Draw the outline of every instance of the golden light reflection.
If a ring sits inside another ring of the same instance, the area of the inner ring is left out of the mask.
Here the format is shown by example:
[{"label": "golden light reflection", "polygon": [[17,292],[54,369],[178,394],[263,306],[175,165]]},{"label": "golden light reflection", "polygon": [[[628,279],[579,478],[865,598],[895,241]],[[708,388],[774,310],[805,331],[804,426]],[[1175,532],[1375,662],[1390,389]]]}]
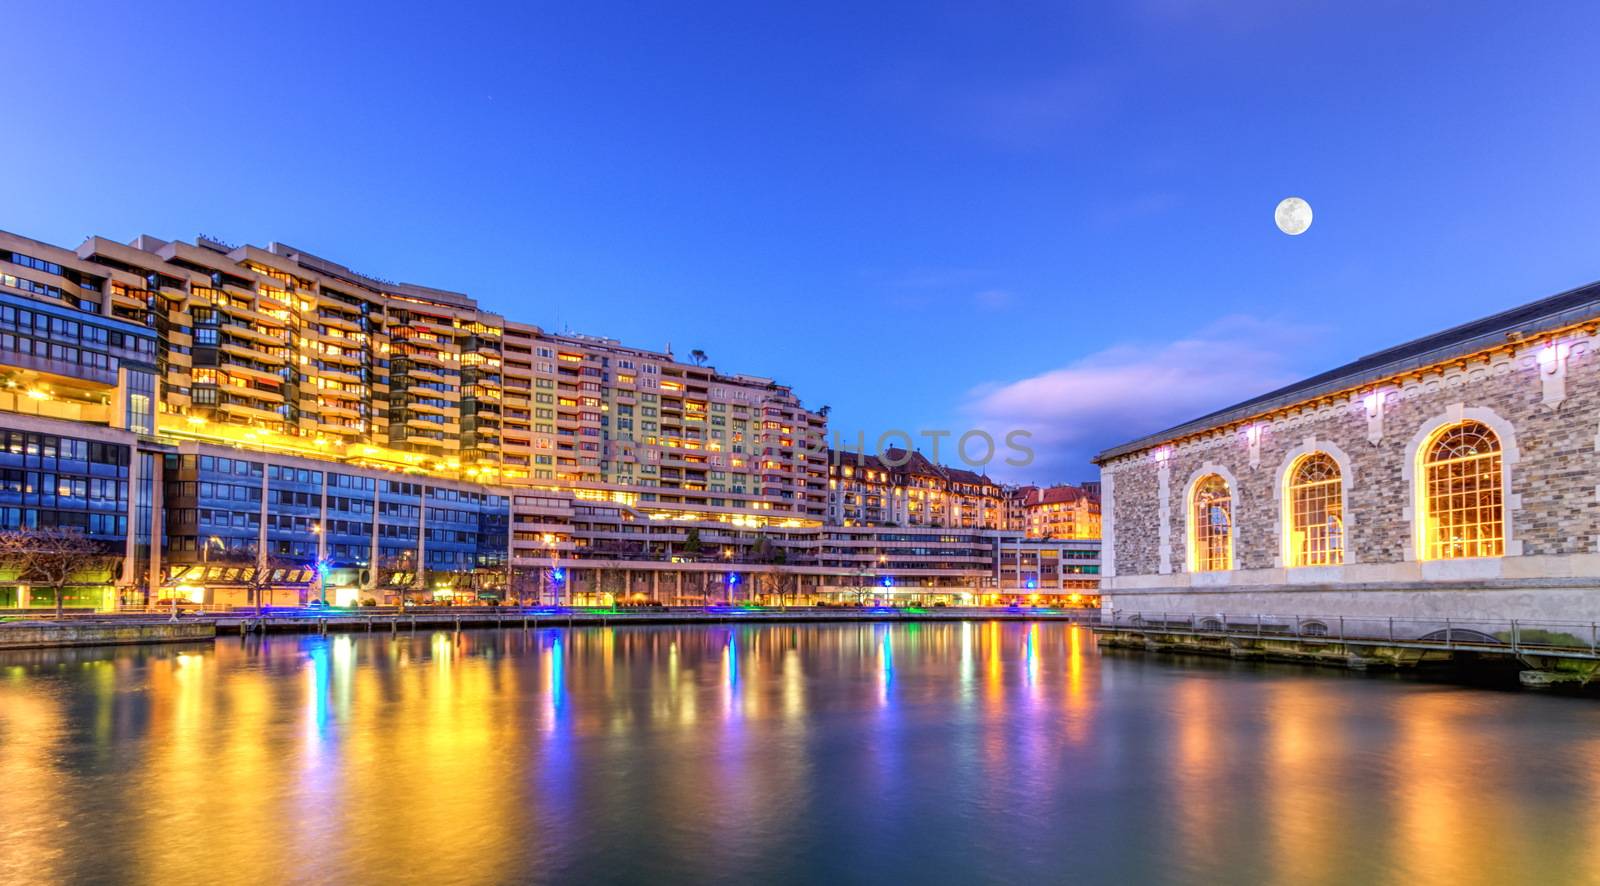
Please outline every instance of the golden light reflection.
[{"label": "golden light reflection", "polygon": [[1486,762],[1507,759],[1493,741],[1468,727],[1467,719],[1480,704],[1474,693],[1444,691],[1416,693],[1406,701],[1406,714],[1400,721],[1394,749],[1392,779],[1397,816],[1396,837],[1407,849],[1395,858],[1397,872],[1401,877],[1465,882],[1493,871],[1496,856],[1517,824],[1505,816],[1495,804],[1462,802],[1464,798],[1484,789],[1507,773]]},{"label": "golden light reflection", "polygon": [[[0,821],[5,823],[4,849],[0,849],[0,882],[13,883],[65,881],[66,877],[62,864],[65,854],[57,821],[74,813],[81,786],[75,780],[38,763],[56,758],[67,735],[61,698],[31,692],[19,674],[7,673],[0,677],[0,776]],[[40,814],[44,810],[58,810],[54,815]]]},{"label": "golden light reflection", "polygon": [[1171,806],[1183,870],[1208,872],[1217,870],[1222,860],[1221,838],[1235,825],[1217,814],[1220,800],[1230,788],[1225,777],[1224,749],[1218,740],[1224,725],[1217,721],[1216,694],[1213,683],[1207,679],[1191,677],[1181,681],[1174,690],[1169,727],[1174,734],[1176,751],[1172,763],[1173,796]]},{"label": "golden light reflection", "polygon": [[1093,720],[1096,708],[1094,699],[1086,689],[1085,678],[1086,661],[1085,638],[1088,633],[1086,628],[1075,625],[1067,629],[1067,660],[1065,714],[1065,733],[1067,741],[1075,747],[1087,744],[1093,734]]},{"label": "golden light reflection", "polygon": [[1313,882],[1339,867],[1343,859],[1337,853],[1342,832],[1326,827],[1327,820],[1338,819],[1345,808],[1345,779],[1352,777],[1343,764],[1349,751],[1339,728],[1345,711],[1340,696],[1329,689],[1337,684],[1311,682],[1273,685],[1266,691],[1265,714],[1268,731],[1264,764],[1267,775],[1268,820],[1271,829],[1272,857],[1277,878],[1283,882]]},{"label": "golden light reflection", "polygon": [[244,880],[502,882],[580,880],[594,859],[672,858],[688,879],[757,881],[810,833],[833,855],[880,851],[877,837],[914,821],[930,841],[962,841],[962,858],[992,873],[1038,842],[1045,826],[1201,881],[1327,882],[1334,873],[1358,882],[1579,882],[1600,879],[1600,851],[1587,835],[1600,803],[1595,720],[1585,702],[1261,668],[1100,654],[1082,627],[995,623],[542,629],[231,639],[206,646],[0,656],[0,882],[118,880],[196,882],[225,871]]}]

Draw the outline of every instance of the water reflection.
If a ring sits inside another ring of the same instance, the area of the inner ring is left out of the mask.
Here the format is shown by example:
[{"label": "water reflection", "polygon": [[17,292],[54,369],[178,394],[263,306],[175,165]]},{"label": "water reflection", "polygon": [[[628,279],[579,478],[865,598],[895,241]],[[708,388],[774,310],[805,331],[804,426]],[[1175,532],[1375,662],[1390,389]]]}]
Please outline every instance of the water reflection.
[{"label": "water reflection", "polygon": [[1389,881],[1600,880],[1600,857],[1587,824],[1600,809],[1599,715],[1592,703],[1224,663],[1100,656],[1084,629],[1044,624],[961,623],[912,625],[742,626],[415,633],[229,640],[211,646],[0,654],[0,882],[93,879],[186,883],[226,873],[238,880],[495,882],[569,879],[752,881],[905,879]]}]

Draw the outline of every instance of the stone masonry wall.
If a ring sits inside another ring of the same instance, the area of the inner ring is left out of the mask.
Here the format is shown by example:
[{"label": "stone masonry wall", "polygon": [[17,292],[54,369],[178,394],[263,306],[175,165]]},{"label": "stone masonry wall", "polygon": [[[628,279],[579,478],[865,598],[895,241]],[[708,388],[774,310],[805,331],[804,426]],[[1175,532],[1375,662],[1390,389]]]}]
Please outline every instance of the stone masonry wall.
[{"label": "stone masonry wall", "polygon": [[[1557,373],[1545,372],[1538,359],[1540,345],[1404,383],[1379,385],[1382,413],[1374,419],[1362,397],[1260,422],[1256,445],[1244,427],[1171,447],[1164,463],[1168,476],[1167,546],[1171,573],[1182,573],[1186,567],[1187,490],[1196,473],[1215,466],[1233,477],[1236,567],[1240,571],[1281,567],[1280,480],[1287,460],[1313,448],[1332,452],[1345,464],[1346,564],[1398,563],[1417,559],[1412,547],[1410,456],[1421,435],[1456,417],[1480,418],[1500,432],[1509,481],[1511,532],[1507,555],[1593,554],[1600,536],[1600,360],[1593,339],[1572,340]],[[1162,574],[1160,476],[1163,465],[1151,450],[1119,458],[1102,469],[1113,478],[1114,563],[1116,576],[1149,576]]]}]

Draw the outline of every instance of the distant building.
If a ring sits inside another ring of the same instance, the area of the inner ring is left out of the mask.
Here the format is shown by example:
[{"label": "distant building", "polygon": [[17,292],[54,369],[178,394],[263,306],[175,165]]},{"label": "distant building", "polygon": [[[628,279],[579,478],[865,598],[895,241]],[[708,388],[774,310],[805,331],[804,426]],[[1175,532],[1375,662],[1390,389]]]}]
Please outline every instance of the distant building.
[{"label": "distant building", "polygon": [[981,529],[1006,529],[1006,499],[1002,486],[986,476],[970,471],[935,464],[918,452],[890,448],[878,456],[839,450],[829,451],[829,502],[827,517],[830,524],[848,526],[933,527]]},{"label": "distant building", "polygon": [[1359,615],[1593,620],[1600,611],[1600,363],[1594,350],[1600,325],[1600,284],[1594,284],[1410,342],[1201,418],[1103,452],[1105,606],[1125,610],[1197,614]]},{"label": "distant building", "polygon": [[1043,488],[1030,486],[1011,490],[1010,497],[1014,503],[1010,511],[1015,522],[1010,528],[1023,530],[1028,538],[1049,539],[1076,539],[1099,538],[1101,534],[1101,506],[1098,496],[1079,486],[1061,485]]}]

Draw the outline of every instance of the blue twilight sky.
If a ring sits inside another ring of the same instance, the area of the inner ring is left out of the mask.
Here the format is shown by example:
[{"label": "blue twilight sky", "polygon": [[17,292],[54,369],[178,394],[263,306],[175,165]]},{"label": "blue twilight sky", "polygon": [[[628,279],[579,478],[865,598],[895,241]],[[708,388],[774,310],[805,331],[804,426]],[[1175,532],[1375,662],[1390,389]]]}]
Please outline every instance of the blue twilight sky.
[{"label": "blue twilight sky", "polygon": [[[1556,1],[1524,4],[1138,0],[1067,3],[372,3],[10,2],[6,11],[0,228],[72,246],[87,234],[288,242],[379,276],[469,292],[489,308],[552,328],[607,335],[644,347],[704,348],[720,369],[770,375],[791,384],[841,432],[979,428],[1032,430],[1039,460],[997,476],[1039,481],[1088,479],[1091,452],[1406,338],[1600,278],[1600,54],[1600,4]],[[1316,224],[1298,239],[1275,231],[1272,208],[1291,193],[1312,202]]]}]

